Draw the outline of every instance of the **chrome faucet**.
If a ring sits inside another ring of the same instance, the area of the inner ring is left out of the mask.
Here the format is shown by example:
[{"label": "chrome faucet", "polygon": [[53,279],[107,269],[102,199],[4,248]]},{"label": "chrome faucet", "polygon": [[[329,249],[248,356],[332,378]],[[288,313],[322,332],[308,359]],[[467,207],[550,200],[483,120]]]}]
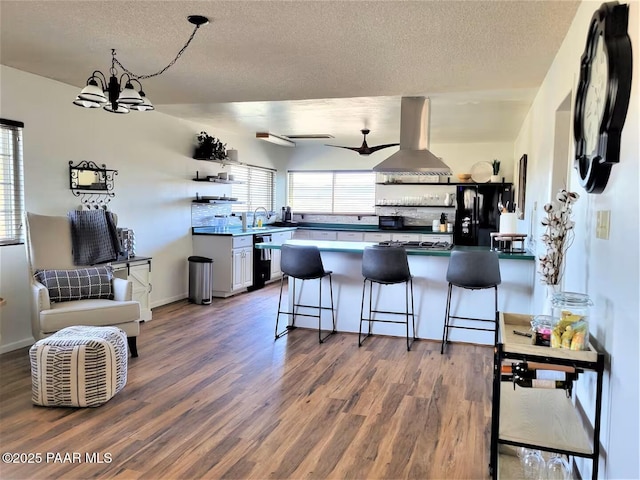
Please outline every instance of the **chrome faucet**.
[{"label": "chrome faucet", "polygon": [[264,211],[266,215],[266,219],[267,221],[270,217],[270,215],[269,213],[265,207],[257,207],[254,211],[253,215],[252,228],[256,228],[257,211],[260,209],[264,210]]}]

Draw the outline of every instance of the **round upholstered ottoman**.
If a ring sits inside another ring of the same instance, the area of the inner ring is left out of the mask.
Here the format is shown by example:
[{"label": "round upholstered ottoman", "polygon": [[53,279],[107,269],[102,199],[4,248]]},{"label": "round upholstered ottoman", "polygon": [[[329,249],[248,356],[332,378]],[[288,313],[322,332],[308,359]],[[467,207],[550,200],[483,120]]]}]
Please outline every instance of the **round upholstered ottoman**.
[{"label": "round upholstered ottoman", "polygon": [[32,386],[32,400],[34,404],[44,406],[90,407],[98,406],[108,401],[125,386],[127,379],[127,363],[128,359],[127,338],[124,331],[116,327],[103,327],[76,326],[65,328],[46,338],[39,340],[30,349],[30,355]]}]

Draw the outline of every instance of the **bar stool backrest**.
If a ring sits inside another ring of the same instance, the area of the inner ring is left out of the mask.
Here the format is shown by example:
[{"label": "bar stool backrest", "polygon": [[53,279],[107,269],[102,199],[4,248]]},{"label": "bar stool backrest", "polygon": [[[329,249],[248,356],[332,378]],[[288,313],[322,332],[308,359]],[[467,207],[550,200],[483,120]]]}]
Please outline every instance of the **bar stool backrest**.
[{"label": "bar stool backrest", "polygon": [[314,246],[293,245],[283,244],[281,247],[281,271],[286,275],[300,279],[314,279],[323,277],[326,273],[324,269],[322,261],[318,247]]},{"label": "bar stool backrest", "polygon": [[401,247],[390,247],[372,246],[365,248],[363,252],[362,271],[362,275],[366,278],[374,282],[387,284],[398,283],[408,281],[411,277],[406,250]]},{"label": "bar stool backrest", "polygon": [[498,256],[496,252],[490,251],[457,251],[455,250],[451,252],[446,278],[449,283],[463,288],[478,289],[494,287],[501,283],[501,279]]}]

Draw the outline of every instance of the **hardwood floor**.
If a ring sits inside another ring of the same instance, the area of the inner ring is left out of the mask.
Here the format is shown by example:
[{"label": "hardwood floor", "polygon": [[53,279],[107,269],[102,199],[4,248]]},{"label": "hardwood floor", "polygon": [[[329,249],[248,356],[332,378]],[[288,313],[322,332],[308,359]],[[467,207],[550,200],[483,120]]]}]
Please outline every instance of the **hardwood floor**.
[{"label": "hardwood floor", "polygon": [[[356,334],[333,334],[323,345],[318,344],[316,331],[297,329],[277,341],[273,340],[278,291],[276,285],[228,299],[215,299],[211,306],[192,305],[184,301],[154,309],[153,320],[142,325],[138,344],[139,358],[129,360],[128,382],[124,389],[106,404],[96,408],[49,408],[32,406],[28,348],[0,356],[0,452],[42,454],[41,464],[0,464],[0,478],[117,478],[166,479],[189,478],[315,479],[488,478],[491,401],[492,348],[451,343],[445,355],[439,355],[440,342],[417,341],[408,353],[404,337],[373,336],[359,349]],[[102,463],[87,462],[86,455],[97,454]],[[47,459],[47,452],[62,456]]]}]

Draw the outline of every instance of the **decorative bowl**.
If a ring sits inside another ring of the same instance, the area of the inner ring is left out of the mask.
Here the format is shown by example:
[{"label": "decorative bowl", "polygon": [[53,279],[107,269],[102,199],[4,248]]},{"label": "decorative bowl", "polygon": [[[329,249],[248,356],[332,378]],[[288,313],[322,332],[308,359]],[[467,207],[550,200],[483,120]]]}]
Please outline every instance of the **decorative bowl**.
[{"label": "decorative bowl", "polygon": [[460,173],[462,174],[457,174],[458,179],[462,182],[468,182],[471,178],[471,174],[469,173]]}]

